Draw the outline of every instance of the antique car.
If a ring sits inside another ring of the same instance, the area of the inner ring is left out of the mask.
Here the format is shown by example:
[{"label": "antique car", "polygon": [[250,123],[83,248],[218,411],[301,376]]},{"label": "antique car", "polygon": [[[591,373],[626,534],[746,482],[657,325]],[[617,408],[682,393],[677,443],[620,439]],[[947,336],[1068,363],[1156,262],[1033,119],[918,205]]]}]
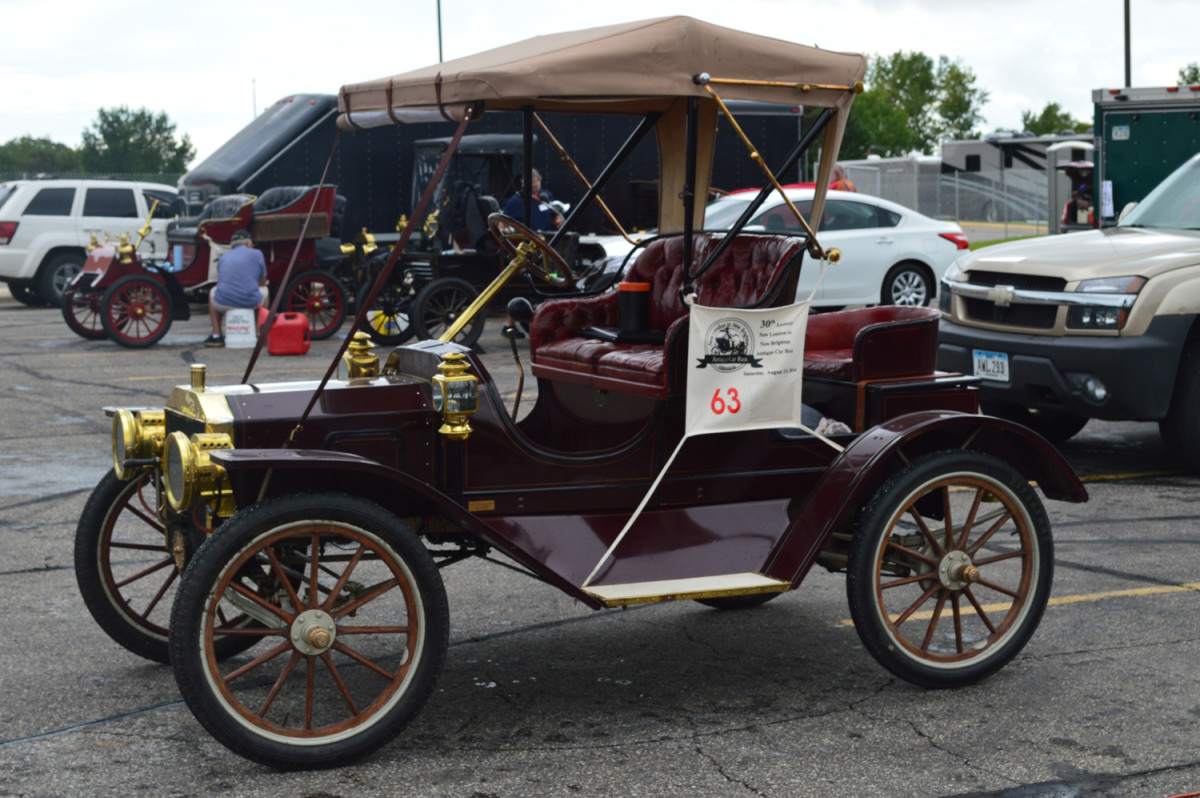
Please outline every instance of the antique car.
[{"label": "antique car", "polygon": [[[828,184],[847,113],[865,71],[865,59],[734,31],[683,16],[541,37],[393,77],[343,87],[340,102],[346,128],[399,121],[409,112],[443,114],[455,121],[455,141],[485,106],[534,116],[540,109],[637,113],[642,131],[658,135],[663,187],[657,237],[624,275],[628,290],[544,301],[530,319],[530,367],[538,382],[537,399],[525,415],[506,405],[480,356],[453,339],[508,281],[527,269],[560,286],[568,281],[552,246],[514,219],[492,214],[488,225],[510,256],[504,270],[441,336],[376,356],[365,333],[356,333],[321,381],[210,386],[200,364],[161,408],[113,410],[113,465],[85,507],[76,536],[76,573],[86,604],[105,632],[131,651],[171,665],[186,704],[206,730],[239,755],[282,769],[337,766],[367,755],[403,731],[433,691],[449,646],[448,604],[439,569],[493,552],[592,609],[691,599],[725,611],[755,607],[799,586],[815,564],[844,573],[851,614],[866,649],[891,673],[934,689],[975,683],[1000,669],[1028,643],[1046,606],[1054,567],[1050,522],[1030,479],[1050,499],[1085,502],[1088,494],[1060,454],[1041,437],[1013,422],[977,415],[977,377],[933,372],[938,312],[930,308],[886,306],[812,316],[793,300],[799,270],[836,262],[812,227],[802,235],[740,234],[748,214],[726,234],[699,233],[716,117],[727,98],[817,105],[823,111],[776,172],[820,142],[819,186]],[[385,283],[433,194],[427,189],[371,293]],[[815,192],[812,219],[820,220],[824,191]],[[367,294],[355,322],[360,324],[374,297]]]},{"label": "antique car", "polygon": [[[169,260],[154,261],[139,253],[139,245],[149,227],[149,216],[136,243],[123,234],[117,243],[94,241],[83,267],[63,292],[61,304],[62,316],[73,332],[88,340],[110,339],[127,348],[145,348],[159,341],[169,330],[173,321],[190,319],[192,302],[207,302],[207,290],[216,283],[216,261],[229,247],[231,235],[238,229],[250,229],[255,246],[264,252],[271,290],[283,290],[282,310],[307,315],[312,339],[328,338],[339,330],[347,313],[347,300],[341,284],[318,255],[318,240],[330,235],[339,199],[334,185],[304,187],[274,187],[259,197],[242,194],[215,197],[198,217],[175,220],[167,226]],[[341,258],[336,248],[330,267]],[[287,276],[294,260],[293,277]]]}]

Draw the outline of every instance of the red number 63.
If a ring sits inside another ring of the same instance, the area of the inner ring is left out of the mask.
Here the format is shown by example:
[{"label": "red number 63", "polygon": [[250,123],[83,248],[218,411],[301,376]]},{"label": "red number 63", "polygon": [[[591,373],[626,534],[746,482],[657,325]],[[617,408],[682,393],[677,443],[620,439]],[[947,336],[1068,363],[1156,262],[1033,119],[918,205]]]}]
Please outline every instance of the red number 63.
[{"label": "red number 63", "polygon": [[725,392],[727,399],[721,398],[721,389],[716,390],[710,403],[710,407],[713,413],[719,415],[727,411],[732,414],[738,413],[742,407],[736,388],[728,388]]}]

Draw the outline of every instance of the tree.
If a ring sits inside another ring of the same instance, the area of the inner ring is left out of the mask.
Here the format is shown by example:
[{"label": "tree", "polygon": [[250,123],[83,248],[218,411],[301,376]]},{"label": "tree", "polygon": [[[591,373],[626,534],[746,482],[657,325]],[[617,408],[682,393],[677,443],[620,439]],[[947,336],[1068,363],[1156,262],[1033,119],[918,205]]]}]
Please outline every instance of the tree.
[{"label": "tree", "polygon": [[1191,62],[1179,70],[1178,77],[1179,84],[1195,84],[1200,83],[1200,63],[1196,62]]},{"label": "tree", "polygon": [[1049,102],[1040,114],[1036,115],[1031,111],[1022,111],[1022,129],[1037,135],[1056,135],[1065,132],[1073,132],[1077,133],[1088,132],[1092,129],[1092,122],[1076,120],[1057,103]]},{"label": "tree", "polygon": [[78,173],[82,169],[80,153],[64,144],[52,141],[48,138],[37,138],[27,135],[9,141],[0,146],[0,172],[14,172],[30,174],[53,174]]},{"label": "tree", "polygon": [[962,65],[959,60],[952,61],[945,56],[940,56],[938,64],[937,75],[938,93],[937,110],[939,118],[939,132],[941,140],[958,139],[980,139],[978,127],[984,120],[980,112],[990,93],[975,87],[976,77],[972,70]]},{"label": "tree", "polygon": [[99,109],[98,116],[91,129],[83,131],[83,144],[81,150],[84,168],[89,172],[104,173],[180,173],[186,171],[187,164],[195,156],[195,149],[186,133],[178,142],[175,137],[175,126],[164,111],[156,114],[144,108],[132,111],[126,106],[109,109]]}]

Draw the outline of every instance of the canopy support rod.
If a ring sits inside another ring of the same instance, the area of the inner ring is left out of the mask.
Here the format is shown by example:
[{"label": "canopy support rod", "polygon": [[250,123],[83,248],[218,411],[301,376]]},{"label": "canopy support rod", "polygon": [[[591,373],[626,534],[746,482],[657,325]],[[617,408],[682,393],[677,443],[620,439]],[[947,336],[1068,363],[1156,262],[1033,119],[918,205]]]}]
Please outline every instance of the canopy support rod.
[{"label": "canopy support rod", "polygon": [[[762,205],[775,187],[768,184],[762,188],[731,228],[728,235],[721,240],[696,274],[689,279],[694,279],[702,275],[727,247],[735,235],[740,232]],[[811,145],[818,135],[822,133],[833,116],[833,110],[828,108],[823,111],[786,156],[783,161],[776,169],[776,173],[784,173],[793,166]]]},{"label": "canopy support rod", "polygon": [[[563,162],[570,167],[578,178],[587,187],[587,192],[568,214],[561,229],[567,229],[577,214],[594,200],[626,241],[635,246],[636,242],[632,240],[606,203],[597,194],[615,169],[625,158],[632,149],[653,126],[659,114],[647,115],[626,142],[602,172],[595,184],[590,183],[569,153],[558,140],[539,115],[535,113],[534,119],[547,136],[550,142],[559,152]],[[558,237],[557,231],[550,243],[554,243]]]},{"label": "canopy support rod", "polygon": [[814,90],[844,91],[851,91],[857,94],[862,93],[864,84],[860,81],[850,85],[802,83],[792,83],[777,81],[719,78],[708,76],[706,82],[721,85],[744,86],[778,88],[785,88],[807,92]]},{"label": "canopy support rod", "polygon": [[[682,193],[684,208],[683,231],[683,261],[684,273],[690,282],[692,276],[690,272],[693,253],[693,242],[696,174],[698,153],[699,98],[689,97],[687,103],[685,180]],[[681,293],[691,293],[692,285],[681,286]],[[660,197],[660,202],[670,201],[665,197]]]},{"label": "canopy support rod", "polygon": [[532,225],[532,210],[535,199],[532,194],[533,151],[534,141],[534,108],[528,105],[522,108],[523,116],[523,162],[522,166],[523,176],[522,190],[523,198],[523,222],[528,225]]}]

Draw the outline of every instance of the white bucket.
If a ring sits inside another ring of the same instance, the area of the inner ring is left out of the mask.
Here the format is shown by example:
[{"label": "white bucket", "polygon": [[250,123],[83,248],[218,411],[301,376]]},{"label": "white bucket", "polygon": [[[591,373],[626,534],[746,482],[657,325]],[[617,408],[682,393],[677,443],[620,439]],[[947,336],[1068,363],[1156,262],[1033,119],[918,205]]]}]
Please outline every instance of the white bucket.
[{"label": "white bucket", "polygon": [[224,328],[225,344],[227,348],[253,348],[256,343],[256,316],[255,309],[238,309],[227,310],[224,316]]}]

